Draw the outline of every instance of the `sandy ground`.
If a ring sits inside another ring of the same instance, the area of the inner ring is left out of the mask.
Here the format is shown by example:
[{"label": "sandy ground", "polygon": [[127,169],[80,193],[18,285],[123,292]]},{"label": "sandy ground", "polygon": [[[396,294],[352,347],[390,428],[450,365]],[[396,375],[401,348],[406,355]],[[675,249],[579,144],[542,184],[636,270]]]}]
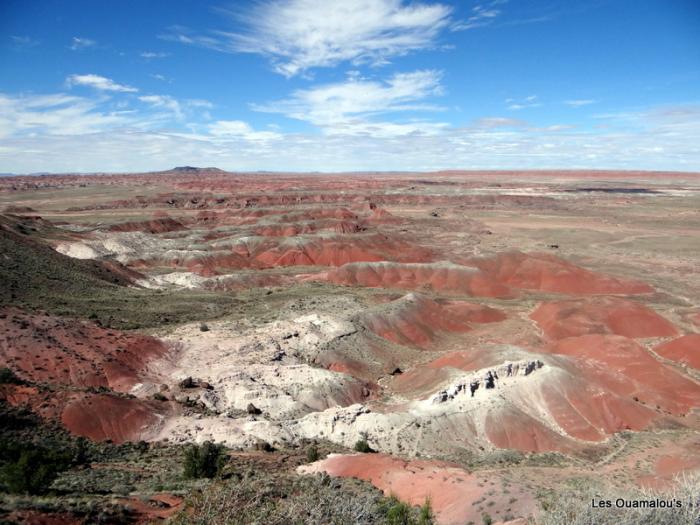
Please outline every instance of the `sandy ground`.
[{"label": "sandy ground", "polygon": [[[598,471],[612,482],[665,486],[676,474],[697,468],[700,302],[700,176],[644,173],[451,173],[379,176],[221,175],[195,177],[179,175],[46,178],[37,189],[25,180],[2,180],[0,204],[49,219],[71,237],[48,239],[58,252],[74,258],[116,260],[145,275],[135,284],[157,290],[210,290],[239,297],[242,307],[202,328],[199,322],[150,331],[168,349],[146,362],[128,391],[144,402],[160,393],[169,405],[141,437],[179,441],[214,440],[245,448],[260,440],[282,445],[321,437],[350,448],[361,438],[383,454],[334,456],[305,469],[364,478],[386,491],[418,505],[429,495],[442,523],[478,522],[486,510],[499,519],[535,513],[537,492]],[[527,461],[505,465],[497,463],[504,448],[524,453]],[[502,486],[490,495],[492,481],[520,486],[514,502]]]}]

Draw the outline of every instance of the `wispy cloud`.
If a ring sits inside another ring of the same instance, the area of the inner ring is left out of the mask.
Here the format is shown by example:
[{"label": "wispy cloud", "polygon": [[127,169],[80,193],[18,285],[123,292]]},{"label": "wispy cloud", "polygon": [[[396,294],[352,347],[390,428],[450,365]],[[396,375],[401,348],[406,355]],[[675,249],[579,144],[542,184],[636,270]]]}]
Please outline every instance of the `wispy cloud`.
[{"label": "wispy cloud", "polygon": [[183,118],[183,112],[180,103],[172,97],[167,95],[147,95],[138,97],[139,100],[153,107],[166,109],[173,113],[178,119]]},{"label": "wispy cloud", "polygon": [[239,120],[219,120],[208,126],[209,134],[219,138],[234,138],[238,137],[253,141],[261,141],[278,140],[283,138],[282,134],[276,132],[266,131],[256,131],[246,122]]},{"label": "wispy cloud", "polygon": [[441,72],[434,70],[420,70],[409,73],[396,74],[383,82],[352,77],[344,82],[322,85],[309,89],[295,91],[290,98],[261,105],[253,105],[252,108],[258,111],[283,114],[288,117],[308,122],[320,127],[325,133],[336,134],[377,134],[400,135],[421,132],[434,132],[445,125],[418,121],[386,123],[373,120],[376,116],[388,113],[428,110],[433,111],[443,109],[437,106],[423,103],[425,98],[442,94],[442,88],[440,84]]},{"label": "wispy cloud", "polygon": [[167,82],[169,83],[172,81],[169,78],[161,74],[149,74],[150,77],[163,82]]},{"label": "wispy cloud", "polygon": [[487,117],[478,119],[473,123],[473,127],[486,129],[503,128],[517,128],[527,126],[527,122],[518,119],[499,117]]},{"label": "wispy cloud", "polygon": [[0,153],[0,164],[5,171],[20,172],[45,171],[127,171],[161,169],[168,166],[184,164],[214,165],[234,170],[398,170],[454,168],[592,168],[700,170],[700,105],[692,105],[649,108],[607,115],[604,120],[613,126],[603,131],[589,132],[558,126],[539,128],[510,119],[485,121],[463,128],[447,127],[438,134],[409,134],[400,137],[359,134],[348,135],[276,132],[280,135],[259,135],[273,132],[259,131],[243,121],[221,120],[200,128],[200,133],[175,132],[159,128],[147,129],[153,122],[147,119],[138,120],[130,113],[114,114],[96,109],[94,103],[81,98],[61,94],[29,97],[0,96],[0,135],[4,137]]},{"label": "wispy cloud", "polygon": [[[197,99],[188,99],[180,101],[169,95],[146,95],[138,97],[138,100],[153,108],[164,109],[177,119],[182,120],[190,113],[196,110],[202,111],[213,108],[213,104],[207,100]],[[200,115],[210,119],[209,113],[201,113]]]},{"label": "wispy cloud", "polygon": [[453,23],[450,28],[454,31],[461,31],[486,26],[492,24],[494,20],[502,14],[502,12],[499,6],[505,3],[503,0],[496,0],[485,4],[479,4],[473,7],[470,15],[467,19]]},{"label": "wispy cloud", "polygon": [[244,27],[241,32],[213,31],[203,35],[192,32],[182,27],[174,27],[161,38],[205,47],[225,52],[258,54],[269,58],[275,71],[289,77],[313,68],[334,66],[342,62],[384,64],[392,58],[433,46],[438,35],[450,22],[451,7],[441,4],[407,3],[402,0],[357,0],[350,2],[343,0],[268,0],[255,4],[251,11],[224,12],[226,16]]},{"label": "wispy cloud", "polygon": [[535,95],[531,95],[521,99],[517,99],[509,98],[505,100],[508,110],[520,110],[529,108],[538,107],[542,105],[538,100],[538,97]]},{"label": "wispy cloud", "polygon": [[98,110],[99,103],[85,98],[62,94],[22,96],[12,96],[0,94],[0,137],[21,136],[27,134],[39,137],[50,135],[77,135],[91,133],[126,124],[131,120],[123,113]]},{"label": "wispy cloud", "polygon": [[139,53],[139,56],[147,60],[154,59],[164,58],[170,56],[170,53],[160,52],[146,51]]},{"label": "wispy cloud", "polygon": [[591,99],[575,99],[571,100],[567,100],[563,103],[569,106],[576,108],[588,105],[595,104],[596,102],[595,100]]},{"label": "wispy cloud", "polygon": [[24,36],[16,35],[11,35],[10,38],[16,48],[29,48],[34,47],[42,43],[38,40],[25,35]]},{"label": "wispy cloud", "polygon": [[96,41],[88,38],[77,37],[73,37],[70,45],[69,46],[70,49],[76,51],[92,47],[94,47],[97,43]]},{"label": "wispy cloud", "polygon": [[110,79],[99,75],[91,74],[80,75],[74,74],[69,76],[66,80],[67,85],[72,86],[85,86],[93,88],[97,90],[104,91],[131,93],[138,92],[137,88],[117,83]]}]

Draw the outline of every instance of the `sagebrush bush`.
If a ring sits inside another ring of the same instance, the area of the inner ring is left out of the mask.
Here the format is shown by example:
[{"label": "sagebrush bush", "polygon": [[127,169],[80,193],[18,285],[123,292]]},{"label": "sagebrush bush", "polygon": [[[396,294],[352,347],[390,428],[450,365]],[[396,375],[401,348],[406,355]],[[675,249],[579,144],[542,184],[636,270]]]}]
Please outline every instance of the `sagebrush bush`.
[{"label": "sagebrush bush", "polygon": [[224,446],[207,441],[200,445],[193,444],[186,449],[184,463],[184,476],[191,479],[202,478],[213,478],[219,475],[225,463]]},{"label": "sagebrush bush", "polygon": [[319,460],[320,456],[318,449],[315,445],[310,445],[306,450],[306,456],[307,462],[312,463]]},{"label": "sagebrush bush", "polygon": [[386,525],[409,525],[414,522],[412,519],[412,507],[406,503],[400,501],[394,496],[390,496],[386,511]]},{"label": "sagebrush bush", "polygon": [[[420,521],[420,510],[384,496],[372,486],[359,480],[332,478],[326,475],[300,476],[292,472],[278,472],[252,471],[238,479],[212,482],[202,490],[193,492],[187,500],[185,508],[170,521],[171,525],[247,525],[253,523],[272,525],[301,524],[308,525],[386,525],[390,523],[398,525],[431,525],[432,521]],[[397,521],[388,521],[389,512]]]},{"label": "sagebrush bush", "polygon": [[360,439],[355,443],[354,448],[355,451],[365,453],[369,453],[374,452],[374,451],[369,444],[366,439]]}]

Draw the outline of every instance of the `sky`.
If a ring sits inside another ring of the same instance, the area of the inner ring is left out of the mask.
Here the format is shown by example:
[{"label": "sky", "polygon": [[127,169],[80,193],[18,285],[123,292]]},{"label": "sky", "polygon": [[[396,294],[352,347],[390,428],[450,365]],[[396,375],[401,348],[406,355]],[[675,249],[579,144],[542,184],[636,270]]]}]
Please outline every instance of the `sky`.
[{"label": "sky", "polygon": [[227,170],[328,171],[472,169],[624,169],[700,171],[700,2],[696,0],[489,0],[258,0],[252,1],[142,0],[0,0],[0,173],[158,171],[179,165],[214,166]]}]

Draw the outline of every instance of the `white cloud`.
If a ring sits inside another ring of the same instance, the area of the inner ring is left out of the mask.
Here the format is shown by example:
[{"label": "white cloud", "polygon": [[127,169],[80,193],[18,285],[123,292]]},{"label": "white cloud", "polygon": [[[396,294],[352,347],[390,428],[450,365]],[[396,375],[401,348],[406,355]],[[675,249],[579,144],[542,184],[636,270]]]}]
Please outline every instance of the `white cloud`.
[{"label": "white cloud", "polygon": [[213,165],[232,170],[327,171],[382,170],[430,170],[448,168],[494,169],[588,168],[700,170],[700,120],[695,115],[650,110],[642,116],[644,127],[633,130],[592,133],[573,130],[557,131],[527,127],[505,128],[449,128],[436,135],[415,134],[396,137],[320,135],[304,133],[284,134],[277,140],[256,140],[249,135],[256,132],[248,124],[232,121],[218,127],[219,134],[188,134],[163,131],[135,131],[127,129],[110,129],[78,138],[53,135],[14,135],[3,140],[0,163],[4,171],[21,172],[48,171],[132,171],[161,169],[176,165]]},{"label": "white cloud", "polygon": [[91,87],[101,91],[106,91],[130,93],[137,92],[139,89],[126,85],[119,84],[108,78],[93,74],[79,75],[75,74],[70,76],[66,79],[67,84],[70,86],[78,85]]},{"label": "white cloud", "polygon": [[254,110],[271,113],[281,113],[291,118],[309,122],[322,128],[325,133],[336,134],[370,134],[373,130],[382,135],[399,135],[422,132],[433,133],[445,125],[440,123],[418,122],[399,123],[395,122],[376,122],[372,120],[376,115],[399,112],[442,109],[437,107],[420,103],[423,99],[441,94],[442,90],[440,83],[441,72],[433,70],[424,70],[408,73],[396,74],[384,82],[349,79],[343,82],[318,86],[313,88],[294,92],[289,99],[253,106]]},{"label": "white cloud", "polygon": [[484,5],[477,5],[472,8],[472,14],[465,20],[454,23],[450,28],[454,31],[459,31],[477,28],[489,25],[493,22],[493,20],[501,14],[501,10],[497,6],[504,3],[502,0],[496,0]]},{"label": "white cloud", "polygon": [[[198,99],[189,99],[180,101],[169,95],[145,95],[138,97],[138,100],[154,108],[163,109],[178,120],[182,120],[196,111],[206,110],[214,107],[212,103],[206,100]],[[207,111],[199,114],[199,116],[208,119],[211,117]],[[166,114],[160,118],[167,119]]]},{"label": "white cloud", "polygon": [[205,108],[210,109],[214,107],[214,105],[209,101],[201,99],[189,99],[185,102],[191,107],[200,108]]},{"label": "white cloud", "polygon": [[157,108],[165,108],[171,112],[179,119],[183,118],[183,112],[180,103],[172,97],[167,95],[148,95],[146,96],[139,96],[138,99],[143,102]]},{"label": "white cloud", "polygon": [[170,83],[172,81],[165,76],[161,74],[150,74],[149,76],[157,80]]},{"label": "white cloud", "polygon": [[235,137],[253,141],[258,141],[277,140],[283,138],[283,134],[267,131],[256,131],[246,122],[238,120],[220,120],[208,126],[209,131],[214,137],[225,138],[230,138]]},{"label": "white cloud", "polygon": [[[538,127],[523,121],[498,116],[482,118],[461,129],[434,122],[376,122],[371,118],[387,107],[402,107],[416,103],[411,94],[396,98],[374,95],[367,100],[343,95],[338,100],[350,107],[339,115],[345,119],[330,133],[284,133],[278,129],[259,130],[242,120],[216,120],[209,124],[193,120],[173,121],[172,111],[166,107],[173,99],[164,95],[145,95],[148,106],[132,106],[135,99],[128,97],[117,101],[100,95],[95,99],[62,94],[14,96],[0,94],[0,171],[25,172],[48,171],[134,171],[160,169],[175,165],[214,165],[231,170],[308,170],[331,171],[373,170],[428,170],[446,168],[522,169],[531,168],[591,168],[700,170],[700,104],[654,107],[598,116],[607,128],[590,132],[562,124]],[[185,119],[198,114],[199,108],[190,100],[177,101]],[[430,83],[421,90],[406,92],[431,93]],[[376,83],[380,89],[392,89],[390,83]],[[325,105],[335,98],[318,95]]]},{"label": "white cloud", "polygon": [[141,52],[139,56],[146,59],[151,59],[164,58],[170,56],[170,54],[169,53],[161,52],[143,51],[145,52]]},{"label": "white cloud", "polygon": [[506,103],[509,110],[520,110],[529,108],[538,107],[542,105],[538,100],[538,97],[535,95],[531,95],[521,99],[514,99],[510,98],[505,100]]},{"label": "white cloud", "polygon": [[71,43],[69,47],[70,49],[75,51],[85,49],[96,45],[96,41],[86,38],[77,37],[73,37]]},{"label": "white cloud", "polygon": [[32,38],[28,36],[11,35],[10,38],[15,46],[19,48],[27,48],[34,47],[40,44],[40,41]]},{"label": "white cloud", "polygon": [[62,94],[50,95],[13,96],[0,94],[0,137],[14,137],[26,135],[41,137],[47,135],[78,135],[96,132],[116,126],[125,125],[132,121],[124,112],[117,112],[99,111],[97,102],[82,98]]},{"label": "white cloud", "polygon": [[450,22],[451,7],[442,4],[408,3],[401,0],[268,0],[256,4],[249,12],[228,13],[244,30],[240,32],[213,31],[205,36],[194,34],[182,27],[173,27],[163,38],[187,44],[194,44],[226,52],[259,54],[269,58],[277,72],[287,76],[293,76],[315,67],[329,67],[343,62],[381,64],[393,57],[433,46],[438,35]]},{"label": "white cloud", "polygon": [[596,101],[591,99],[576,99],[572,100],[568,100],[564,101],[565,104],[571,107],[577,108],[580,107],[596,103]]},{"label": "white cloud", "polygon": [[526,122],[518,119],[499,117],[484,117],[486,118],[481,118],[474,122],[473,126],[477,128],[484,128],[488,129],[514,127],[523,127],[527,125]]}]

